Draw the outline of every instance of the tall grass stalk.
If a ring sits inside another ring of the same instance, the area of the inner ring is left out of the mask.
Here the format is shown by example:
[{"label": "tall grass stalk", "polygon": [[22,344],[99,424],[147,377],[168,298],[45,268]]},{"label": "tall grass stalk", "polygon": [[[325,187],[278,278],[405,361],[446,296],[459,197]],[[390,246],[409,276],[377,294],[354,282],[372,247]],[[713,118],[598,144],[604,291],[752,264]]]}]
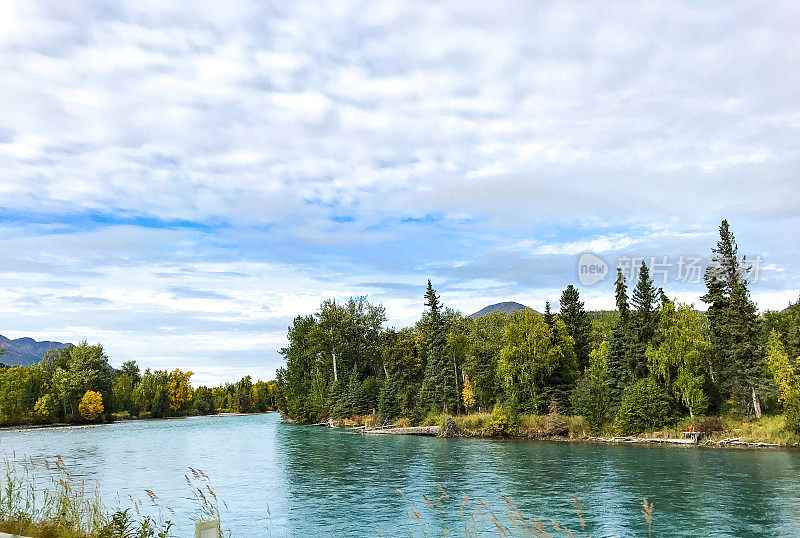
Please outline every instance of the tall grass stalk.
[{"label": "tall grass stalk", "polygon": [[[583,506],[577,497],[572,497],[574,510],[577,517],[576,525],[573,529],[552,519],[541,519],[525,516],[511,498],[504,495],[502,499],[506,505],[505,511],[494,511],[480,498],[471,498],[463,491],[456,498],[447,493],[443,487],[439,485],[437,495],[430,497],[422,495],[426,507],[421,508],[400,490],[396,490],[404,502],[404,510],[411,525],[405,524],[406,535],[414,536],[416,531],[423,536],[443,536],[454,535],[474,537],[487,535],[508,536],[533,536],[540,537],[563,536],[593,536],[592,530]],[[642,512],[649,534],[652,530],[653,514],[653,505],[644,499]],[[460,521],[460,526],[453,526],[453,520]],[[431,528],[429,523],[432,519],[436,528]],[[453,512],[457,512],[457,519],[453,516]],[[612,531],[610,535],[616,536],[616,532]]]}]

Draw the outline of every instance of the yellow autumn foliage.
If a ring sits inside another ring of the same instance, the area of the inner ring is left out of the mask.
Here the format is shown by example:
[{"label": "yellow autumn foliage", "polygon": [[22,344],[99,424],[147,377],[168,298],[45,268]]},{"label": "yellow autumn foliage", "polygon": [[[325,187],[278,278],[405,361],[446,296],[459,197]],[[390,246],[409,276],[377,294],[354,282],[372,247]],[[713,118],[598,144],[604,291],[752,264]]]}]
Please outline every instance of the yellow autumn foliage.
[{"label": "yellow autumn foliage", "polygon": [[468,409],[472,409],[475,405],[475,401],[472,387],[468,376],[465,376],[464,386],[462,392],[462,397],[464,406]]},{"label": "yellow autumn foliage", "polygon": [[168,393],[170,400],[170,408],[174,411],[178,410],[191,398],[192,390],[189,384],[189,380],[194,373],[190,371],[184,372],[178,369],[174,369],[169,375],[167,386]]},{"label": "yellow autumn foliage", "polygon": [[87,390],[80,402],[78,408],[80,414],[83,419],[89,421],[95,421],[103,414],[104,410],[102,399],[102,395],[98,392]]}]

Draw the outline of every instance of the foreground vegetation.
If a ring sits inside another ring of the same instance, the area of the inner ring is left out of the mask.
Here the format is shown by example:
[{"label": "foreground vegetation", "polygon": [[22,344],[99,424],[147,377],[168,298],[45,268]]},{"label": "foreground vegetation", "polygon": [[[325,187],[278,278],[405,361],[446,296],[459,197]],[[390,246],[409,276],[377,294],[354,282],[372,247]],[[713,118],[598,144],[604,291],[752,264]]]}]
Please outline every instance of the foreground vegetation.
[{"label": "foreground vegetation", "polygon": [[[0,531],[35,538],[164,538],[172,536],[174,510],[160,506],[156,492],[144,489],[144,500],[130,496],[131,508],[110,510],[102,502],[97,489],[87,488],[86,480],[78,480],[66,469],[63,461],[59,455],[53,462],[31,460],[14,463],[4,460],[5,472],[0,481]],[[195,513],[185,515],[194,521],[220,519],[220,504],[225,505],[224,501],[218,500],[209,478],[202,470],[190,468],[185,477],[192,499],[195,503]]]},{"label": "foreground vegetation", "polygon": [[0,367],[0,425],[94,422],[132,417],[147,418],[215,414],[219,412],[262,412],[275,409],[275,382],[253,381],[247,375],[236,383],[212,388],[202,386],[194,389],[189,385],[193,373],[175,369],[170,372],[159,370],[141,372],[135,361],[125,362],[118,370],[111,367],[101,345],[82,344],[55,350],[49,350],[38,364],[29,366]]},{"label": "foreground vegetation", "polygon": [[456,415],[468,431],[527,432],[536,415],[555,415],[568,424],[579,424],[591,433],[631,434],[641,432],[670,431],[703,424],[712,415],[749,429],[751,424],[770,424],[768,438],[795,439],[800,432],[800,300],[782,311],[759,313],[749,295],[748,264],[741,257],[727,221],[723,221],[712,261],[705,273],[707,313],[669,299],[664,290],[655,287],[644,261],[630,295],[624,274],[617,272],[614,312],[586,312],[577,289],[570,284],[561,296],[559,313],[552,313],[548,302],[543,315],[527,309],[510,315],[495,312],[475,320],[443,307],[430,281],[425,296],[426,309],[416,325],[398,330],[384,328],[385,311],[360,297],[342,304],[326,300],[315,314],[296,317],[288,333],[289,344],[282,352],[287,362],[277,377],[277,405],[286,418],[305,424],[347,419],[356,424],[368,416],[376,423],[425,424],[440,415]]},{"label": "foreground vegetation", "polygon": [[[14,464],[5,460],[5,475],[0,480],[0,531],[37,538],[165,538],[175,536],[172,518],[189,516],[192,521],[217,520],[222,523],[221,510],[227,504],[214,493],[210,479],[202,470],[189,468],[185,478],[195,504],[195,511],[191,514],[177,514],[172,509],[161,507],[156,492],[143,489],[144,499],[131,498],[131,508],[110,510],[102,503],[97,489],[87,488],[86,482],[74,479],[59,457],[53,461],[28,461]],[[525,516],[510,498],[502,496],[502,510],[493,510],[479,497],[470,497],[464,492],[451,495],[440,485],[431,493],[416,501],[397,490],[403,501],[403,510],[407,519],[401,523],[403,535],[443,535],[461,533],[467,536],[497,533],[504,536],[549,536],[548,532],[590,536],[593,529],[592,519],[576,496],[566,501],[574,508],[574,514],[568,522]],[[642,526],[650,531],[653,520],[653,505],[643,499]],[[271,515],[267,506],[266,513],[268,522]]]},{"label": "foreground vegetation", "polygon": [[[504,510],[495,512],[479,497],[471,498],[463,491],[458,494],[450,494],[439,484],[436,494],[430,497],[423,495],[419,504],[405,495],[404,491],[396,490],[405,504],[405,509],[409,522],[404,529],[404,534],[414,536],[416,532],[424,536],[434,535],[447,536],[451,534],[470,536],[481,536],[485,534],[504,536],[527,536],[548,537],[556,535],[573,536],[592,536],[593,526],[591,522],[591,515],[586,512],[578,497],[572,496],[570,504],[574,510],[571,525],[545,518],[541,519],[523,514],[513,500],[503,494]],[[642,525],[646,529],[649,537],[652,533],[654,506],[643,497],[640,512],[643,516]],[[434,521],[435,525],[429,525],[428,520]],[[612,536],[617,536],[616,532],[612,531]],[[457,522],[453,526],[449,521]]]}]

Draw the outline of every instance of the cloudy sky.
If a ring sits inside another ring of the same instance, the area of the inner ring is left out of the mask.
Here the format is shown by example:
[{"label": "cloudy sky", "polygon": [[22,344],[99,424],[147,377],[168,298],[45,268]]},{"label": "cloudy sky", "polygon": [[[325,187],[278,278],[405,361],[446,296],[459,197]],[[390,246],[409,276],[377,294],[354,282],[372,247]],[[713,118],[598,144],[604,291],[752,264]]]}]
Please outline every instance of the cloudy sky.
[{"label": "cloudy sky", "polygon": [[[114,365],[133,358],[145,366],[190,368],[200,384],[236,379],[245,373],[271,379],[292,316],[313,311],[323,299],[365,294],[386,306],[390,326],[404,326],[420,315],[425,282],[430,277],[447,305],[468,314],[492,302],[515,300],[539,309],[577,278],[578,256],[592,251],[613,266],[619,259],[655,256],[660,262],[708,256],[721,218],[729,218],[743,254],[763,260],[753,294],[761,309],[785,307],[800,291],[800,6],[796,2],[576,3],[352,3],[0,2],[0,335],[103,343]],[[697,303],[703,286],[679,280],[675,266],[662,285],[671,296]],[[589,308],[611,307],[611,278],[579,289]]]}]

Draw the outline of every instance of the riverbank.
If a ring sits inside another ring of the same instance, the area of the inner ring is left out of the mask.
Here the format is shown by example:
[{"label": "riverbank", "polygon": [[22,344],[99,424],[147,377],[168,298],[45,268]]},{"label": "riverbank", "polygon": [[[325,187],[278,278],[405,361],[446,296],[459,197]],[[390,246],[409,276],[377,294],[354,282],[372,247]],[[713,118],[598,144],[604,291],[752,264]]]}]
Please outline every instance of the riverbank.
[{"label": "riverbank", "polygon": [[132,416],[124,417],[117,417],[112,420],[104,422],[88,423],[69,423],[65,422],[59,423],[33,424],[16,424],[0,426],[0,432],[11,432],[35,430],[66,429],[81,429],[101,427],[117,423],[125,422],[182,420],[192,418],[232,417],[275,413],[278,411],[262,411],[264,412],[245,413],[227,412],[204,415],[188,415],[169,417],[136,417]]},{"label": "riverbank", "polygon": [[[449,433],[447,437],[529,439],[553,441],[622,444],[655,444],[690,447],[727,448],[800,448],[800,439],[785,429],[785,418],[781,415],[763,417],[759,419],[740,420],[732,417],[713,417],[701,420],[688,418],[683,419],[670,428],[630,435],[621,435],[609,425],[599,432],[592,433],[581,416],[545,415],[521,415],[510,424],[507,417],[486,413],[475,413],[467,415],[457,415],[452,417],[457,433]],[[444,415],[429,415],[419,424],[413,425],[406,419],[400,419],[388,426],[379,426],[373,414],[355,419],[336,420],[314,425],[333,427],[371,434],[441,436],[440,432],[445,420]],[[714,424],[716,429],[701,429],[709,424]]]}]

